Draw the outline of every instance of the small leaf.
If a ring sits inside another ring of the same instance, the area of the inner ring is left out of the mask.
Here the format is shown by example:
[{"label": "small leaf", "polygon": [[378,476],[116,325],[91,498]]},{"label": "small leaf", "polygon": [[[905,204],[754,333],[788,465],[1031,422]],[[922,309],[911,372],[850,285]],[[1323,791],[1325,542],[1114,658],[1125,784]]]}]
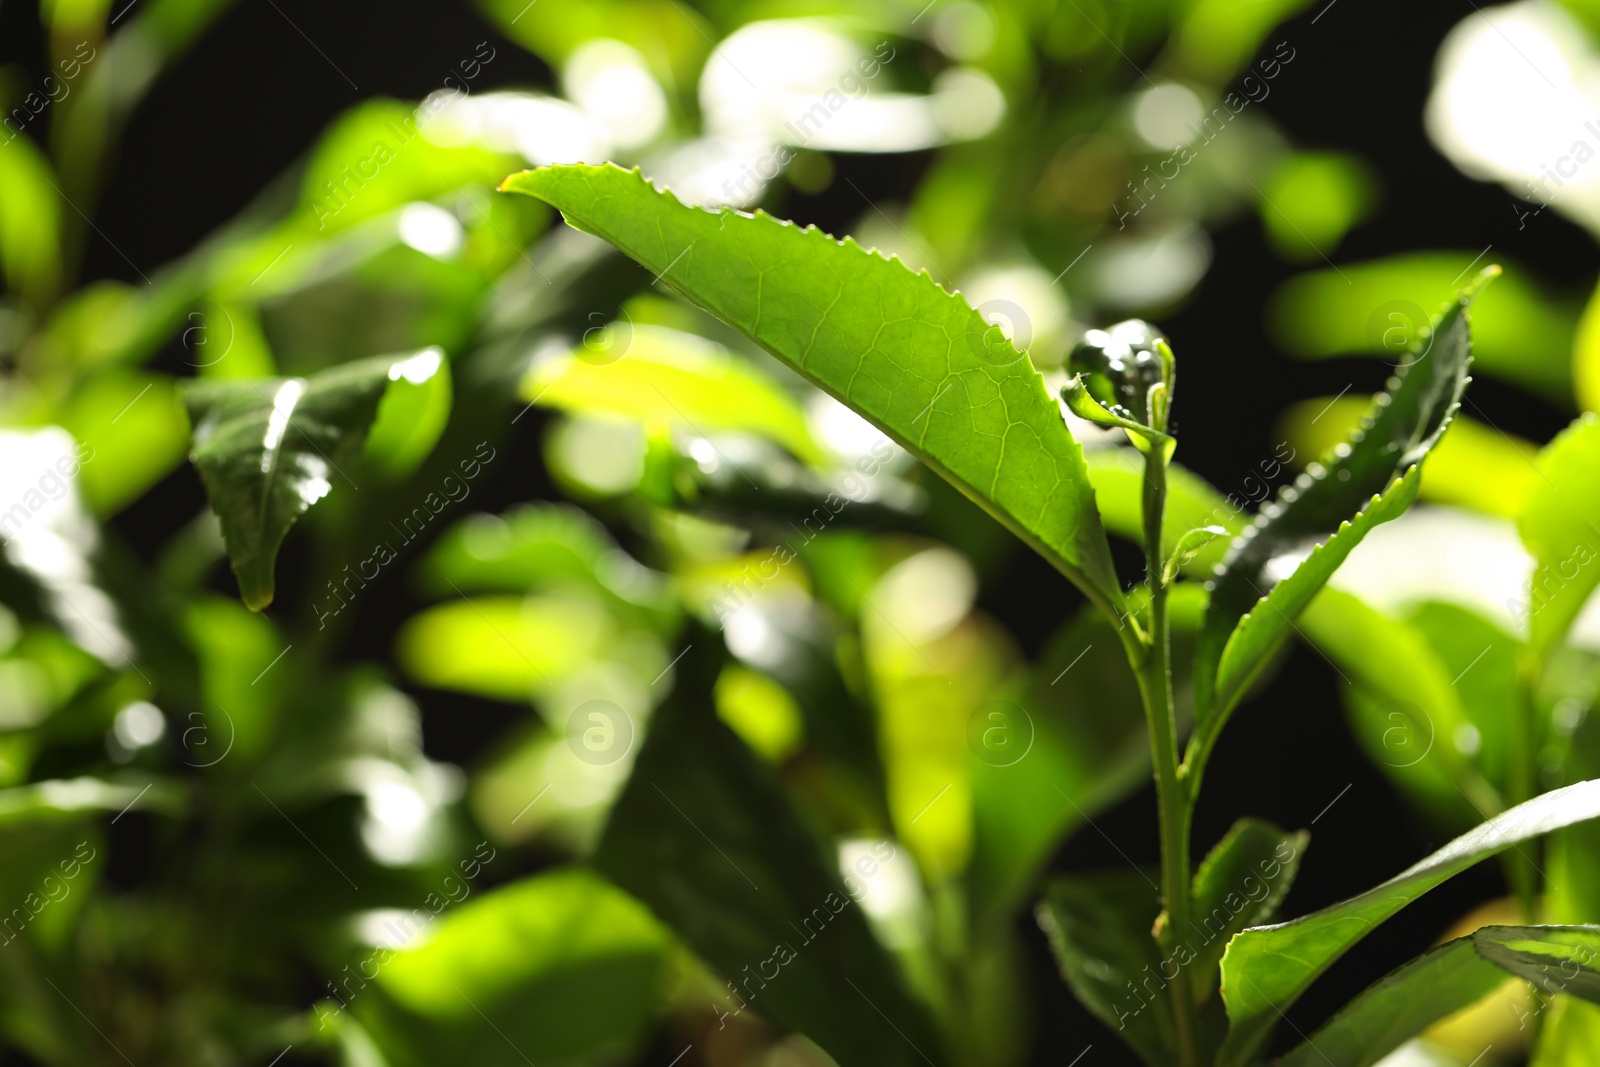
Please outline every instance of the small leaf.
[{"label": "small leaf", "polygon": [[1150,932],[1160,910],[1154,881],[1146,873],[1121,873],[1059,878],[1050,882],[1036,916],[1048,936],[1063,977],[1079,1001],[1134,1049],[1150,1067],[1166,1067],[1176,1061],[1176,1045],[1169,1003],[1158,993],[1166,988],[1158,944]]},{"label": "small leaf", "polygon": [[647,738],[593,859],[597,868],[642,900],[730,984],[719,1010],[731,1015],[748,1007],[781,1026],[805,1033],[844,1067],[938,1063],[942,1049],[923,1010],[906,990],[894,962],[872,934],[860,907],[841,878],[836,857],[799,813],[779,780],[713,712],[711,689],[720,666],[711,635],[695,630],[679,669],[680,680],[667,702],[655,712]]},{"label": "small leaf", "polygon": [[1204,1001],[1216,987],[1217,969],[1225,949],[1234,934],[1251,925],[1268,921],[1275,915],[1292,884],[1310,837],[1306,830],[1290,834],[1263,820],[1247,818],[1239,820],[1209,853],[1196,872],[1192,888],[1191,929],[1185,941],[1195,949],[1196,961],[1190,965],[1191,982],[1200,1001]]},{"label": "small leaf", "polygon": [[848,239],[843,241],[766,216],[698,210],[654,189],[640,174],[609,166],[552,166],[512,176],[501,188],[539,197],[559,208],[572,226],[607,239],[685,297],[734,327],[858,412],[934,468],[1050,560],[1097,602],[1115,612],[1123,601],[1084,466],[1083,454],[1037,369],[961,297]]},{"label": "small leaf", "polygon": [[1221,537],[1230,536],[1230,531],[1223,526],[1207,526],[1190,530],[1181,537],[1173,548],[1163,568],[1162,579],[1163,584],[1171,584],[1176,578],[1181,569],[1192,561],[1206,547]]},{"label": "small leaf", "polygon": [[1579,418],[1544,449],[1538,460],[1539,478],[1535,480],[1517,527],[1535,563],[1529,600],[1518,613],[1527,618],[1532,645],[1546,654],[1561,642],[1600,581],[1600,416],[1590,413]]},{"label": "small leaf", "polygon": [[308,379],[213,379],[187,382],[183,390],[195,441],[191,456],[222,525],[227,550],[245,605],[258,612],[273,602],[275,557],[286,534],[297,519],[331,490],[334,479],[346,477],[340,468],[356,459],[390,377],[392,358],[380,357],[342,365]]},{"label": "small leaf", "polygon": [[1491,266],[1448,306],[1425,342],[1376,398],[1357,432],[1286,487],[1234,544],[1214,581],[1196,664],[1198,694],[1197,729],[1189,747],[1190,758],[1204,759],[1233,706],[1304,607],[1371,528],[1400,514],[1415,497],[1419,473],[1415,470],[1447,429],[1466,387],[1471,356],[1467,309],[1479,288],[1499,272]]},{"label": "small leaf", "polygon": [[[1143,538],[1143,490],[1146,459],[1132,448],[1117,447],[1088,450],[1085,455],[1090,480],[1095,489],[1097,505],[1107,531],[1142,545]],[[1163,514],[1162,553],[1170,554],[1184,534],[1199,526],[1220,525],[1235,535],[1244,529],[1247,518],[1241,510],[1197,475],[1176,464],[1167,465],[1167,498]],[[1212,541],[1180,568],[1183,573],[1196,576],[1211,574],[1222,559],[1229,545],[1225,540]]]},{"label": "small leaf", "polygon": [[1231,1028],[1218,1061],[1219,1067],[1239,1067],[1252,1061],[1280,1016],[1312,982],[1359,940],[1416,898],[1482,860],[1542,834],[1600,816],[1600,780],[1590,780],[1550,792],[1515,807],[1477,827],[1390,880],[1353,898],[1284,924],[1247,929],[1230,941],[1222,962],[1223,994]]}]

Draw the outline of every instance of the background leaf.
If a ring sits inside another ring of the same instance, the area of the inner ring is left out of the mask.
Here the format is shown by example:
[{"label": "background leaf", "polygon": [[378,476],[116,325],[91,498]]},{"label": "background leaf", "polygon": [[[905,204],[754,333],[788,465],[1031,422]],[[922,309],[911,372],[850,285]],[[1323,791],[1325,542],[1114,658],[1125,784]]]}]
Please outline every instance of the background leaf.
[{"label": "background leaf", "polygon": [[1587,413],[1554,440],[1538,457],[1539,478],[1534,482],[1518,524],[1524,543],[1536,560],[1530,598],[1522,613],[1527,616],[1533,646],[1546,653],[1565,636],[1600,580],[1600,416]]},{"label": "background leaf", "polygon": [[706,647],[712,639],[701,632],[679,667],[682,678],[671,699],[656,712],[648,737],[594,857],[595,866],[643,901],[729,982],[730,992],[711,1008],[732,1014],[747,1005],[778,1024],[807,1034],[844,1066],[938,1062],[942,1050],[920,1006],[910,998],[893,962],[873,936],[839,873],[837,860],[759,759],[712,713],[710,692],[719,658]]},{"label": "background leaf", "polygon": [[184,397],[194,431],[193,458],[222,527],[228,553],[246,605],[256,611],[273,601],[275,556],[288,530],[301,515],[331,490],[334,479],[349,480],[341,468],[354,460],[375,415],[395,361],[382,357],[345,365],[308,379],[227,379],[194,381],[185,386]]}]

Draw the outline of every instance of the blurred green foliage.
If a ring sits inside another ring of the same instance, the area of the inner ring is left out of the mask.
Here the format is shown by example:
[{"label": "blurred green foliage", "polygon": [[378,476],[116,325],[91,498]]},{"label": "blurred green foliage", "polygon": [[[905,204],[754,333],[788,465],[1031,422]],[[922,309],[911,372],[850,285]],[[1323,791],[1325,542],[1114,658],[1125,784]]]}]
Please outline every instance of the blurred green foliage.
[{"label": "blurred green foliage", "polygon": [[[1380,173],[1348,153],[1297,148],[1256,102],[1297,69],[1278,27],[1306,2],[830,0],[482,0],[497,36],[425,100],[363,99],[339,117],[236,218],[173,262],[87,280],[82,264],[120,137],[151,90],[227,11],[226,0],[41,1],[46,86],[0,71],[0,303],[0,1060],[58,1065],[325,1062],[361,1065],[665,1062],[684,1048],[705,1064],[1024,1063],[1035,1053],[1027,916],[1057,851],[1149,779],[1138,690],[1111,622],[1064,596],[1051,634],[1017,633],[979,601],[1020,545],[905,450],[738,334],[532,199],[495,193],[504,176],[529,165],[613,159],[659,178],[691,202],[771,209],[840,188],[843,154],[925,152],[927,167],[899,200],[860,201],[852,233],[966,298],[1058,387],[1072,343],[1100,320],[1182,308],[1211,265],[1210,230],[1254,213],[1286,262],[1317,268],[1286,279],[1267,317],[1284,351],[1305,358],[1413,352],[1471,255],[1439,250],[1321,269],[1382,201]],[[1594,639],[1579,614],[1599,572],[1575,556],[1596,526],[1592,416],[1544,447],[1461,416],[1419,485],[1465,531],[1492,519],[1521,600],[1506,612],[1456,588],[1324,590],[1299,625],[1341,672],[1354,734],[1425,816],[1454,834],[1543,790],[1597,776]],[[1478,369],[1567,411],[1596,409],[1600,320],[1513,263],[1473,312]],[[1554,923],[1600,920],[1593,827],[1557,834],[1544,881],[1506,861],[1513,884]],[[1143,458],[1079,419],[1084,491],[1115,538],[1141,538]],[[1155,916],[1144,881],[1121,874],[1052,890],[1059,930]],[[1201,525],[1243,531],[1253,505],[1173,467],[1162,550]],[[1362,409],[1325,397],[1286,411],[1283,437],[1302,466],[1344,441]],[[1564,996],[1544,1015],[1540,1067],[1588,1062],[1597,1009]],[[1184,581],[1170,602],[1176,663],[1187,664],[1208,607],[1200,581]],[[517,47],[544,61],[556,84],[503,87],[492,52]],[[1252,822],[1218,846],[1202,873],[1224,871],[1277,829]],[[1104,600],[1148,612],[1104,559],[1089,583]],[[439,755],[459,720],[490,742],[458,761]],[[1389,742],[1426,727],[1438,741],[1412,763]],[[1229,550],[1221,537],[1181,565],[1204,578]],[[1196,715],[1187,667],[1174,676],[1180,728]]]}]

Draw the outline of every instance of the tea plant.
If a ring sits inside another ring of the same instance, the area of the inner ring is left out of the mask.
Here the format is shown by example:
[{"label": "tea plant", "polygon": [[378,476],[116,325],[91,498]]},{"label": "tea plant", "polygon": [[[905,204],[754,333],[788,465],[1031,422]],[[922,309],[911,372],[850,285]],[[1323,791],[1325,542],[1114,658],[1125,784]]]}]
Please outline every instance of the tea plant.
[{"label": "tea plant", "polygon": [[[1139,682],[1159,802],[1162,865],[1158,893],[1144,894],[1137,875],[1064,879],[1049,886],[1040,912],[1074,992],[1151,1063],[1242,1065],[1259,1060],[1282,1014],[1340,955],[1414,899],[1481,860],[1600,814],[1600,781],[1576,782],[1504,810],[1402,873],[1361,895],[1287,923],[1268,926],[1294,875],[1305,837],[1246,818],[1194,868],[1189,823],[1208,761],[1230,715],[1338,566],[1371,529],[1400,515],[1417,496],[1422,464],[1447,430],[1469,380],[1469,305],[1493,267],[1455,298],[1351,435],[1287,488],[1240,532],[1206,581],[1189,663],[1174,662],[1174,598],[1194,595],[1197,562],[1226,526],[1191,527],[1167,517],[1167,479],[1177,440],[1168,427],[1178,379],[1175,354],[1154,328],[1131,322],[1091,336],[1072,353],[1061,400],[1082,419],[1121,430],[1142,459],[1140,540],[1145,552],[1145,581],[1127,593],[1116,576],[1084,454],[1032,364],[959,296],[858,245],[763,216],[688,208],[620,168],[573,166],[536,170],[509,178],[503,188],[538,197],[558,208],[571,225],[609,241],[667,284],[856,410],[972,498],[1055,565],[1109,618]],[[1434,1021],[1481,998],[1511,974],[1537,981],[1554,967],[1572,970],[1560,993],[1595,998],[1600,927],[1492,925],[1426,954],[1379,981],[1283,1060],[1289,1063],[1370,1064]],[[672,884],[673,856],[661,853],[663,884],[634,890],[714,965],[729,959],[727,935],[703,927]],[[614,817],[600,860],[649,847],[629,826],[652,769],[668,763],[667,742],[653,735]],[[1529,516],[1543,558],[1569,548],[1574,504]],[[1595,583],[1587,580],[1564,591],[1538,632],[1559,634]],[[1173,677],[1191,678],[1194,719],[1183,751]],[[773,1015],[798,1022],[830,1012],[823,1004],[786,1010],[773,996]],[[899,1033],[919,1054],[928,1029],[899,1014]],[[815,1027],[807,1029],[838,1056],[844,1049]],[[736,911],[752,927],[776,916]],[[834,990],[826,1004],[851,1005],[850,995]]]}]

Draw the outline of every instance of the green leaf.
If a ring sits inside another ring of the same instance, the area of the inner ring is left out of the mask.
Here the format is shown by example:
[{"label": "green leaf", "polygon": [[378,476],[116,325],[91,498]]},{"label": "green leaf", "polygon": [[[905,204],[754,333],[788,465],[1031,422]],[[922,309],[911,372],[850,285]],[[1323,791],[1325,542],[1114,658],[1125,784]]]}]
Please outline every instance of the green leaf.
[{"label": "green leaf", "polygon": [[[1479,1001],[1504,984],[1507,972],[1538,982],[1565,975],[1569,965],[1582,974],[1594,975],[1577,961],[1594,959],[1600,944],[1600,930],[1590,927],[1521,927],[1489,926],[1426,952],[1371,985],[1303,1043],[1278,1061],[1280,1067],[1370,1067],[1433,1023]],[[1547,972],[1538,969],[1553,965],[1561,969]],[[1556,989],[1552,992],[1578,992],[1574,989]]]},{"label": "green leaf", "polygon": [[718,1014],[752,1009],[781,1026],[807,1034],[843,1066],[938,1063],[942,1049],[920,1005],[911,999],[892,960],[872,934],[858,904],[842,882],[835,853],[801,815],[775,775],[715,716],[710,693],[719,665],[713,637],[700,630],[688,635],[690,647],[679,666],[680,680],[669,700],[655,713],[647,739],[594,857],[596,867],[643,901],[730,984]]},{"label": "green leaf", "polygon": [[1421,895],[1484,859],[1550,831],[1600,816],[1600,780],[1591,780],[1546,793],[1489,820],[1388,881],[1364,893],[1288,923],[1244,930],[1231,941],[1222,961],[1223,995],[1230,1021],[1230,1030],[1218,1062],[1221,1067],[1250,1063],[1279,1017],[1321,973],[1370,931]]},{"label": "green leaf", "polygon": [[1083,458],[1041,376],[982,315],[932,281],[847,239],[842,241],[765,216],[698,210],[653,189],[641,175],[608,165],[548,167],[509,177],[502,188],[539,197],[560,209],[570,224],[608,240],[688,299],[728,323],[860,413],[939,472],[1054,563],[1093,599],[1114,610],[1123,598],[1099,521]]},{"label": "green leaf", "polygon": [[45,304],[57,291],[61,278],[61,195],[55,187],[57,183],[45,154],[28,138],[19,138],[12,134],[0,154],[0,187],[7,191],[0,203],[0,269],[10,289],[27,295],[34,303]]},{"label": "green leaf", "polygon": [[1376,398],[1357,432],[1286,487],[1234,544],[1211,586],[1211,597],[1196,662],[1198,705],[1196,734],[1190,741],[1189,758],[1202,765],[1233,706],[1290,629],[1294,619],[1370,529],[1401,514],[1415,497],[1420,473],[1417,468],[1448,427],[1467,384],[1471,350],[1467,310],[1478,289],[1499,271],[1491,266],[1450,304],[1423,345]]},{"label": "green leaf", "polygon": [[1276,914],[1292,884],[1309,839],[1308,831],[1289,833],[1263,820],[1247,818],[1237,821],[1226,836],[1211,850],[1196,872],[1192,887],[1191,928],[1184,941],[1195,950],[1195,963],[1190,965],[1191,983],[1201,1003],[1216,989],[1217,968],[1232,936],[1250,925],[1270,921]]},{"label": "green leaf", "polygon": [[307,379],[215,379],[186,382],[184,396],[193,429],[193,459],[221,524],[228,553],[245,605],[258,611],[270,605],[274,594],[274,565],[279,547],[292,524],[332,489],[334,479],[348,479],[341,468],[356,460],[397,361],[381,357],[345,364]]},{"label": "green leaf", "polygon": [[[1094,488],[1098,507],[1106,529],[1139,545],[1143,540],[1143,511],[1142,490],[1145,474],[1145,458],[1132,447],[1096,448],[1084,453],[1090,481]],[[1166,468],[1168,493],[1163,514],[1162,549],[1169,556],[1186,533],[1201,526],[1219,525],[1236,534],[1244,529],[1247,521],[1242,511],[1197,475],[1173,463]],[[1193,576],[1210,575],[1228,549],[1227,541],[1213,541],[1180,567],[1181,572]]]},{"label": "green leaf", "polygon": [[[590,872],[570,867],[526,878],[478,895],[469,880],[452,876],[425,903],[389,919],[390,933],[410,939],[402,950],[374,949],[357,967],[376,969],[386,1000],[370,1007],[360,996],[352,998],[351,1007],[367,1021],[392,1062],[405,1065],[440,1062],[517,1063],[507,1044],[532,1062],[627,1058],[643,1037],[665,977],[670,935],[639,902]],[[485,842],[461,866],[486,866],[496,855]],[[454,905],[444,895],[463,891],[473,894]]]},{"label": "green leaf", "polygon": [[1176,578],[1181,569],[1189,564],[1209,546],[1220,538],[1229,536],[1231,531],[1221,526],[1206,526],[1190,530],[1181,537],[1173,548],[1163,567],[1161,581],[1165,584],[1171,584]]},{"label": "green leaf", "polygon": [[1036,916],[1049,939],[1064,979],[1080,1002],[1131,1046],[1150,1067],[1164,1067],[1176,1061],[1176,1045],[1170,1008],[1163,996],[1162,959],[1151,929],[1159,913],[1158,890],[1148,874],[1119,872],[1094,876],[1057,878],[1049,884]]},{"label": "green leaf", "polygon": [[603,349],[586,342],[570,352],[536,364],[523,386],[523,398],[550,407],[583,414],[601,414],[671,424],[698,435],[720,431],[751,433],[771,439],[801,459],[821,464],[825,454],[812,436],[800,404],[772,380],[716,344],[694,335],[658,326],[615,323],[607,328],[613,335]]},{"label": "green leaf", "polygon": [[1538,458],[1539,478],[1533,484],[1518,524],[1522,539],[1536,563],[1528,602],[1519,612],[1527,617],[1532,645],[1546,655],[1563,639],[1600,581],[1600,416],[1590,413],[1579,418],[1545,448]]},{"label": "green leaf", "polygon": [[[1512,517],[1520,514],[1529,491],[1538,477],[1535,460],[1538,450],[1535,444],[1458,413],[1447,435],[1430,454],[1421,485],[1421,498],[1466,508],[1490,515]],[[1367,406],[1362,400],[1319,397],[1290,406],[1278,422],[1278,433],[1293,445],[1299,454],[1314,456],[1325,454],[1358,426]]]},{"label": "green leaf", "polygon": [[629,673],[665,667],[658,644],[606,610],[604,603],[591,595],[548,596],[532,595],[526,597],[474,596],[434,606],[409,617],[396,640],[396,655],[410,677],[421,684],[522,704],[534,696],[555,693],[558,684],[612,657],[620,657],[619,666]]}]

